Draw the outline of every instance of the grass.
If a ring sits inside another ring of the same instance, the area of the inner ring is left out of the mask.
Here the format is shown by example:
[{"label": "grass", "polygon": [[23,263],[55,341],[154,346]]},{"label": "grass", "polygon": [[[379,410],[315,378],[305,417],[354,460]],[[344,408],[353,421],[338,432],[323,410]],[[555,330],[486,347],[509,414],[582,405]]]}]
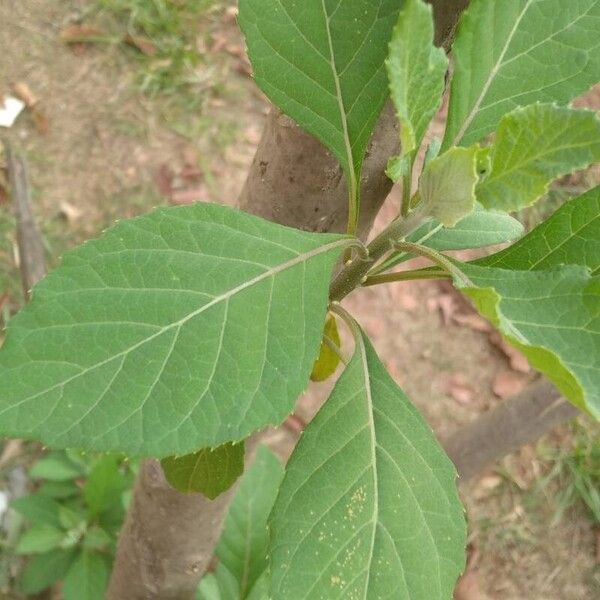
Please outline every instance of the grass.
[{"label": "grass", "polygon": [[139,41],[135,54],[140,66],[137,79],[142,91],[152,96],[162,94],[174,96],[203,86],[210,76],[210,69],[205,67],[201,51],[199,23],[210,12],[221,8],[221,4],[213,0],[97,0],[97,12],[110,20],[112,28],[117,29],[131,40]]},{"label": "grass", "polygon": [[584,506],[589,517],[596,525],[600,525],[600,424],[582,419],[575,422],[572,426],[572,438],[568,447],[561,447],[549,449],[540,447],[540,458],[548,464],[549,471],[539,482],[539,486],[542,492],[551,497],[551,502],[554,507],[554,514],[552,525],[559,523],[568,510],[578,505]]}]

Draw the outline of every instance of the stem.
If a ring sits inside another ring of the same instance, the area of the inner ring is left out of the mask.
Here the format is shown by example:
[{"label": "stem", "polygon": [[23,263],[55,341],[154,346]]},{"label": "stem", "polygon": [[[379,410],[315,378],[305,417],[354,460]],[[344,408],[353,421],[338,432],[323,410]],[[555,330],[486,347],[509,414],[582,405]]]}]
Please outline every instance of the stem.
[{"label": "stem", "polygon": [[405,218],[408,216],[410,208],[410,203],[412,187],[412,176],[413,166],[411,161],[411,164],[407,174],[403,176],[402,202],[401,205],[401,216]]},{"label": "stem", "polygon": [[409,242],[400,242],[394,245],[398,250],[407,252],[428,258],[449,274],[460,278],[466,286],[471,286],[472,283],[463,272],[458,269],[455,264],[444,255],[428,247]]},{"label": "stem", "polygon": [[348,359],[344,356],[340,347],[328,336],[324,334],[323,341],[329,348],[333,352],[334,352],[343,364],[346,365],[348,364]]},{"label": "stem", "polygon": [[413,270],[409,271],[403,271],[391,273],[369,275],[366,280],[361,285],[365,287],[381,284],[412,280],[436,279],[452,277],[451,275],[445,271],[437,270]]},{"label": "stem", "polygon": [[429,218],[422,209],[416,209],[404,219],[398,219],[394,221],[367,246],[368,260],[348,260],[345,267],[334,280],[330,288],[330,300],[339,301],[347,295],[364,281],[367,274],[373,265],[390,250],[394,248],[395,243],[403,239]]},{"label": "stem", "polygon": [[[402,262],[408,254],[403,252],[392,255],[378,266],[371,270],[370,274],[375,275],[391,269]],[[414,242],[417,244],[422,244],[433,236],[443,228],[443,224],[439,224]]]}]

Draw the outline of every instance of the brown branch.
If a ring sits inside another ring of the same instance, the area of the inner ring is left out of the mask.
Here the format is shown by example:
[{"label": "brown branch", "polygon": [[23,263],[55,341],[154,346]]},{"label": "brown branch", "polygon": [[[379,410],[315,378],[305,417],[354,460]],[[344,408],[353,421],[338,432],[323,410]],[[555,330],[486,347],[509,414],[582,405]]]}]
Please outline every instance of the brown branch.
[{"label": "brown branch", "polygon": [[535,441],[559,425],[575,418],[580,413],[574,406],[560,396],[554,387],[545,379],[540,379],[521,393],[505,401],[496,408],[482,415],[471,424],[461,428],[441,443],[457,468],[461,485],[490,465],[527,444]]},{"label": "brown branch", "polygon": [[8,140],[3,140],[5,151],[11,198],[16,221],[17,239],[19,254],[19,264],[25,296],[28,300],[32,287],[46,274],[47,270],[44,246],[41,235],[32,212],[29,179],[25,160],[19,153],[14,150]]}]

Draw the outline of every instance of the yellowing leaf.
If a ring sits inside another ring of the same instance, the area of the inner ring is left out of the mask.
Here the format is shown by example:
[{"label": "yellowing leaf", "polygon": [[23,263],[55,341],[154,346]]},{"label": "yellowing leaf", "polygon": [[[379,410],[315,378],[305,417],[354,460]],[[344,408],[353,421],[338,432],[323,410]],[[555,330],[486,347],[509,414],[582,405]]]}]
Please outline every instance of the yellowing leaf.
[{"label": "yellowing leaf", "polygon": [[319,356],[313,367],[311,378],[314,381],[323,381],[329,378],[335,371],[340,361],[340,357],[325,340],[326,337],[339,348],[341,343],[336,321],[334,316],[330,315],[326,321],[324,329],[324,338],[321,343],[320,352]]}]

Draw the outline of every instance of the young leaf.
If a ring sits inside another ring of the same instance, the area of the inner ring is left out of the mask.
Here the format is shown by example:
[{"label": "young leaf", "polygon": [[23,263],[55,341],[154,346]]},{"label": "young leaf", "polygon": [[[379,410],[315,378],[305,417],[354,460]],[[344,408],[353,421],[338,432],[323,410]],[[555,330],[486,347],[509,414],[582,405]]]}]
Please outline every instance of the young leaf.
[{"label": "young leaf", "polygon": [[244,471],[244,441],[236,444],[228,443],[213,449],[201,449],[195,453],[179,457],[169,457],[162,459],[161,463],[166,479],[173,488],[184,493],[200,493],[212,500],[231,487]]},{"label": "young leaf", "polygon": [[325,338],[334,343],[337,347],[341,347],[341,342],[336,321],[334,316],[330,315],[326,320],[323,334],[324,338],[321,343],[319,356],[313,367],[311,375],[311,380],[316,381],[323,381],[329,378],[335,372],[340,361],[340,357],[325,340]]},{"label": "young leaf", "polygon": [[87,505],[92,515],[98,515],[108,509],[114,504],[120,504],[121,495],[126,485],[125,479],[119,469],[119,460],[116,456],[102,456],[95,464],[91,470],[84,487],[84,494]]},{"label": "young leaf", "polygon": [[196,596],[196,600],[240,600],[240,596],[239,583],[233,575],[222,563],[219,563],[215,571],[204,576],[199,585]]},{"label": "young leaf", "polygon": [[567,2],[560,0],[471,0],[469,7],[462,16],[453,48],[454,73],[452,81],[447,129],[444,142],[444,148],[459,144],[470,145],[493,131],[501,117],[515,108],[538,102],[556,102],[563,105],[584,92],[598,81],[600,70],[600,0],[580,0]]},{"label": "young leaf", "polygon": [[419,186],[419,193],[427,214],[435,218],[447,227],[452,227],[474,210],[475,204],[475,187],[478,181],[477,164],[478,145],[470,148],[453,148],[428,163],[420,179]]},{"label": "young leaf", "polygon": [[592,275],[600,275],[600,185],[586,193],[567,202],[550,217],[515,244],[503,251],[476,261],[479,265],[506,269],[523,270],[543,270],[567,264],[582,265],[588,268]]},{"label": "young leaf", "polygon": [[386,63],[390,85],[391,96],[395,106],[400,124],[401,150],[403,156],[413,156],[420,146],[429,124],[439,107],[444,89],[448,61],[444,50],[433,45],[434,31],[431,6],[420,0],[406,0],[400,12],[398,23],[394,30]]},{"label": "young leaf", "polygon": [[72,563],[75,557],[75,550],[52,550],[50,552],[33,556],[28,562],[20,577],[20,586],[22,591],[28,595],[34,595],[51,586],[58,581],[64,578]]},{"label": "young leaf", "polygon": [[397,20],[400,3],[396,0],[354,0],[350,3],[333,0],[240,0],[239,5],[239,24],[245,35],[256,82],[270,99],[301,126],[315,136],[332,151],[342,165],[352,193],[357,191],[360,180],[361,167],[367,144],[381,110],[388,96],[388,87],[384,63],[392,30]]},{"label": "young leaf", "polygon": [[[30,471],[30,475],[32,479],[45,479],[58,482],[67,481],[79,477],[83,474],[83,470],[79,465],[75,465],[63,452],[54,452],[36,462]],[[0,377],[2,372],[0,366]]]},{"label": "young leaf", "polygon": [[456,471],[420,415],[390,377],[362,332],[357,332],[355,353],[328,400],[304,433],[290,460],[282,486],[270,519],[272,529],[271,558],[272,596],[274,600],[323,598],[334,599],[393,597],[417,600],[447,600],[464,565],[465,521],[455,484]]},{"label": "young leaf", "polygon": [[33,525],[50,525],[56,527],[60,527],[60,521],[59,516],[60,504],[50,497],[39,493],[34,494],[17,498],[11,502],[11,507],[23,516]]},{"label": "young leaf", "polygon": [[243,477],[230,508],[215,555],[234,577],[239,585],[238,599],[243,600],[255,586],[257,581],[266,569],[268,541],[267,519],[275,501],[283,476],[284,470],[278,459],[265,446],[260,446],[254,461]]},{"label": "young leaf", "polygon": [[197,204],[157,210],[141,217],[120,223],[98,238],[67,254],[62,265],[35,287],[33,300],[10,322],[7,339],[0,353],[0,433],[14,437],[39,438],[49,446],[66,446],[160,457],[180,454],[241,439],[268,424],[281,423],[307,382],[320,345],[327,304],[329,278],[338,256],[350,241],[345,236],[310,233],[279,226],[221,205]]},{"label": "young leaf", "polygon": [[45,481],[40,487],[38,491],[40,495],[62,500],[71,498],[80,494],[80,490],[75,481],[71,480],[66,481]]},{"label": "young leaf", "polygon": [[15,554],[36,554],[45,553],[59,547],[65,538],[65,532],[56,527],[48,525],[40,525],[27,530],[22,535],[15,549]]},{"label": "young leaf", "polygon": [[524,353],[532,366],[545,374],[568,399],[597,418],[600,417],[600,310],[600,278],[591,276],[585,267],[570,265],[545,271],[519,271],[461,263],[460,268],[470,280],[470,285],[461,278],[455,278],[455,285],[473,300],[480,313],[494,324],[508,341]]},{"label": "young leaf", "polygon": [[600,120],[594,111],[576,110],[545,104],[535,104],[522,109],[518,109],[507,115],[500,122],[495,142],[491,148],[491,170],[487,176],[477,187],[477,199],[484,207],[503,210],[507,212],[517,210],[532,204],[547,192],[549,184],[558,177],[586,167],[600,159]]},{"label": "young leaf", "polygon": [[63,596],[64,600],[104,600],[110,572],[109,566],[105,557],[95,552],[85,550],[80,553],[71,566],[64,580],[63,591]]},{"label": "young leaf", "polygon": [[[453,228],[444,228],[442,224],[435,220],[431,220],[425,223],[406,238],[407,241],[428,247],[438,251],[478,248],[515,240],[523,234],[524,228],[520,222],[505,213],[483,209],[479,204],[475,202],[475,208],[473,212],[462,219]],[[392,255],[375,270],[379,273],[389,269],[411,258],[411,254],[404,252],[399,252]]]}]

